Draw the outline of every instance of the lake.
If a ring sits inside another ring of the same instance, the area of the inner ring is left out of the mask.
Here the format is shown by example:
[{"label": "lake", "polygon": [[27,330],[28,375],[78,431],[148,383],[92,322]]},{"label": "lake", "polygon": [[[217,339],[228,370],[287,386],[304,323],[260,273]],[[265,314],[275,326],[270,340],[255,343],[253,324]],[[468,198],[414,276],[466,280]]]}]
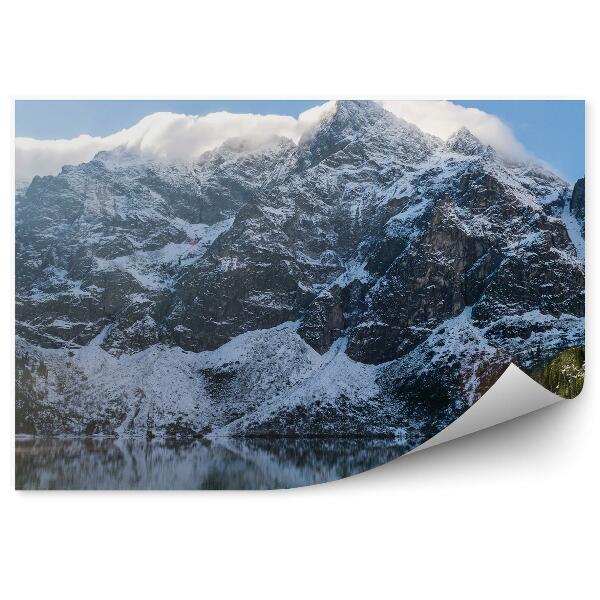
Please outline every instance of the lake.
[{"label": "lake", "polygon": [[16,439],[16,489],[31,490],[134,490],[144,489],[167,490],[202,489],[270,489],[295,487],[321,483],[347,477],[381,465],[400,456],[409,449],[393,439],[339,439],[335,438],[305,439],[282,438],[274,439],[223,438],[194,440],[78,437],[74,438],[36,438]]}]

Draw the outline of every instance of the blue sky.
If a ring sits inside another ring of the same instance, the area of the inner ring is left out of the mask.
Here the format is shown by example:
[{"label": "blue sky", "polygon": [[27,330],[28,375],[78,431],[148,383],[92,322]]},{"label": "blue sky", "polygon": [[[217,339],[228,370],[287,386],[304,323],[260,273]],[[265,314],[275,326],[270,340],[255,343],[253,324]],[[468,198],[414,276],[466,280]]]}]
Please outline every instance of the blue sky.
[{"label": "blue sky", "polygon": [[16,135],[45,139],[72,138],[84,133],[96,136],[104,136],[133,125],[146,115],[157,112],[170,112],[194,115],[202,115],[218,111],[245,113],[290,115],[296,117],[302,112],[314,106],[322,104],[324,100],[181,100],[57,100],[53,101],[41,100],[30,100],[16,102]]},{"label": "blue sky", "polygon": [[467,107],[477,108],[498,117],[512,129],[516,137],[530,153],[546,162],[572,181],[584,176],[585,170],[585,102],[576,100],[562,101],[531,100],[525,101],[501,101],[495,100],[473,101],[455,100],[456,103]]},{"label": "blue sky", "polygon": [[[216,111],[287,115],[296,116],[308,108],[321,104],[323,100],[200,100],[28,100],[16,102],[16,135],[41,139],[73,138],[81,134],[104,136],[133,125],[146,115],[161,111],[200,115]],[[531,154],[543,160],[571,181],[583,176],[585,168],[585,106],[583,101],[519,101],[515,100],[503,101],[490,100],[476,101],[453,100],[456,104],[480,109],[499,118],[511,128],[517,138]]]}]

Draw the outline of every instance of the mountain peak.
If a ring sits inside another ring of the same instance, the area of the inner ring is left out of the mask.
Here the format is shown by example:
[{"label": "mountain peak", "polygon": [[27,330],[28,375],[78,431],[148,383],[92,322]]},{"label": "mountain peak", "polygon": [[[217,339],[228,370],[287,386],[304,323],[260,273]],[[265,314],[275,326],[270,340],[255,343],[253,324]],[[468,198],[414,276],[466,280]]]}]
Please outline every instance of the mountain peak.
[{"label": "mountain peak", "polygon": [[347,117],[351,116],[356,117],[364,116],[368,115],[375,116],[379,118],[387,112],[377,103],[371,100],[338,100],[336,103],[336,115]]},{"label": "mountain peak", "polygon": [[398,117],[374,101],[354,100],[337,100],[333,109],[319,124],[314,130],[302,137],[299,143],[303,153],[306,164],[315,164],[346,147],[349,143],[358,142],[364,147],[377,148],[378,153],[382,151],[395,158],[416,161],[421,160],[430,153],[437,140],[425,133],[416,126]]},{"label": "mountain peak", "polygon": [[467,155],[477,155],[485,153],[485,147],[477,137],[466,127],[462,126],[454,133],[450,136],[446,142],[446,148],[454,152]]},{"label": "mountain peak", "polygon": [[300,142],[309,140],[317,134],[333,135],[338,138],[345,138],[354,134],[359,130],[370,126],[389,115],[383,108],[373,101],[351,100],[339,100],[335,102],[335,107],[319,124],[317,128],[304,135]]}]

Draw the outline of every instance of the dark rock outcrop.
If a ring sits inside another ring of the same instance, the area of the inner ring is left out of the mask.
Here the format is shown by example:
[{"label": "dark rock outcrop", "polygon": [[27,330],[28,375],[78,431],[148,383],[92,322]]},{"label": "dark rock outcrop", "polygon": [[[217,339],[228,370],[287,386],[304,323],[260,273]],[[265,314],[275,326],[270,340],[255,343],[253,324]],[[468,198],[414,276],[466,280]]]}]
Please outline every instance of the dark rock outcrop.
[{"label": "dark rock outcrop", "polygon": [[586,234],[584,225],[585,217],[585,178],[581,178],[575,183],[570,201],[570,209],[573,215],[576,217],[580,224],[582,235]]}]

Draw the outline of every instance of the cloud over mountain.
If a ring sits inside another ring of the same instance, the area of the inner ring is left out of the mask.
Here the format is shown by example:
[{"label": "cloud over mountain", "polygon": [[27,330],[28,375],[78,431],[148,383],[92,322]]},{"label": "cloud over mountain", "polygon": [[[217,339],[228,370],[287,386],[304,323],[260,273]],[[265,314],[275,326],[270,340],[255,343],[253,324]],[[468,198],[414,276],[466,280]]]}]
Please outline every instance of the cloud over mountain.
[{"label": "cloud over mountain", "polygon": [[308,110],[297,118],[281,115],[268,115],[216,112],[201,116],[195,116],[163,112],[149,115],[133,126],[104,137],[84,135],[71,139],[45,140],[23,137],[16,137],[15,154],[16,180],[29,180],[35,175],[57,175],[64,164],[78,164],[91,160],[97,152],[123,146],[167,160],[189,159],[194,158],[232,138],[243,138],[259,145],[274,136],[283,136],[296,141],[316,124],[323,115],[334,108],[334,102],[330,102]]},{"label": "cloud over mountain", "polygon": [[[16,179],[28,181],[35,175],[57,175],[64,164],[78,164],[91,160],[97,152],[123,146],[167,160],[193,159],[233,138],[242,138],[258,145],[275,136],[282,136],[297,142],[302,135],[313,129],[324,116],[335,109],[335,102],[331,101],[303,112],[299,117],[219,112],[198,116],[162,112],[149,115],[133,126],[104,137],[96,137],[84,134],[72,139],[42,140],[17,136],[15,147]],[[492,145],[503,155],[518,159],[526,157],[526,152],[509,127],[496,117],[477,109],[463,107],[448,101],[381,101],[381,105],[387,110],[415,124],[425,131],[444,139],[462,126],[466,126],[484,143]]]},{"label": "cloud over mountain", "polygon": [[445,139],[461,127],[467,127],[481,142],[492,146],[505,157],[519,160],[528,158],[526,150],[516,138],[512,130],[505,123],[495,116],[475,108],[467,108],[449,101],[409,101],[387,100],[379,102],[385,109],[402,118],[416,125],[423,130],[438,137]]}]

